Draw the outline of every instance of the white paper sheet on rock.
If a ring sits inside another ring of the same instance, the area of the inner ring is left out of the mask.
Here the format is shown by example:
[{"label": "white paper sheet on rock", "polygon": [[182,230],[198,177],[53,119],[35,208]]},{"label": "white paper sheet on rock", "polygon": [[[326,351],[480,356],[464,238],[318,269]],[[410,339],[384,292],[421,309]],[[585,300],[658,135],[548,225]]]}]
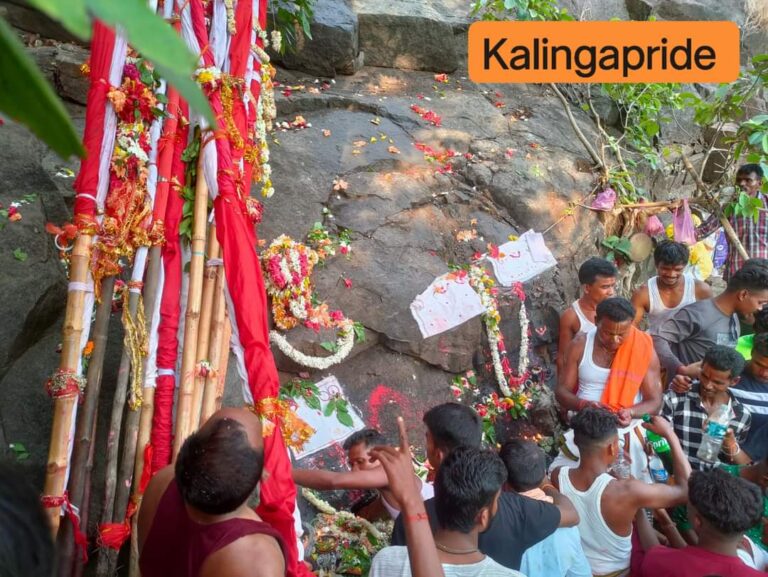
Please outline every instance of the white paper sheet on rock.
[{"label": "white paper sheet on rock", "polygon": [[427,338],[449,330],[485,312],[479,296],[470,285],[468,275],[452,272],[436,278],[425,291],[416,297],[410,306],[411,312],[418,325],[423,337]]},{"label": "white paper sheet on rock", "polygon": [[[353,427],[348,427],[339,422],[335,413],[328,417],[324,416],[322,411],[318,411],[307,406],[303,399],[297,399],[297,415],[308,424],[315,429],[315,433],[300,451],[292,449],[293,454],[296,459],[301,459],[318,452],[336,443],[341,443],[355,432],[365,428],[365,424],[355,407],[349,404],[349,413],[353,422]],[[323,408],[328,399],[333,395],[339,394],[346,399],[344,392],[337,378],[331,375],[317,383]]]},{"label": "white paper sheet on rock", "polygon": [[516,282],[526,282],[553,267],[558,263],[544,242],[542,234],[529,230],[514,241],[508,242],[498,247],[501,258],[493,258],[489,255],[487,259],[491,264],[498,282],[503,286],[510,286]]}]

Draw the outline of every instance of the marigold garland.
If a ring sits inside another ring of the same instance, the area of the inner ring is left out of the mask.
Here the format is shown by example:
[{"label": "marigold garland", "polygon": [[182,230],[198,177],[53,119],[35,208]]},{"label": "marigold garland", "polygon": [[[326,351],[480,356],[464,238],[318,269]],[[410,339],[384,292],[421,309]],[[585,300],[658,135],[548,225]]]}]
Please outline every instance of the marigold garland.
[{"label": "marigold garland", "polygon": [[285,445],[300,451],[306,442],[313,436],[316,431],[296,414],[296,406],[294,402],[272,397],[267,397],[257,402],[255,406],[249,408],[263,420],[265,430],[264,435],[269,436],[273,432],[275,424],[279,424]]}]

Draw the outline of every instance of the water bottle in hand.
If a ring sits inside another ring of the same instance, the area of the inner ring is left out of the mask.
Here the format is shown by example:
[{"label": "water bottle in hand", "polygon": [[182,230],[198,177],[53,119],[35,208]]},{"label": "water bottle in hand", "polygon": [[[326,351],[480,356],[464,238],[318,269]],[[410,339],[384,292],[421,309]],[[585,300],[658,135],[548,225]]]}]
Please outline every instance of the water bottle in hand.
[{"label": "water bottle in hand", "polygon": [[711,463],[716,463],[731,419],[731,409],[730,405],[722,404],[713,411],[709,418],[701,444],[697,452],[697,456],[700,460]]},{"label": "water bottle in hand", "polygon": [[624,448],[624,440],[619,438],[619,444],[618,455],[611,468],[613,475],[618,479],[630,479],[630,464],[625,455]]},{"label": "water bottle in hand", "polygon": [[660,457],[654,453],[649,459],[649,468],[650,474],[654,482],[658,483],[667,484],[669,479],[669,475]]}]

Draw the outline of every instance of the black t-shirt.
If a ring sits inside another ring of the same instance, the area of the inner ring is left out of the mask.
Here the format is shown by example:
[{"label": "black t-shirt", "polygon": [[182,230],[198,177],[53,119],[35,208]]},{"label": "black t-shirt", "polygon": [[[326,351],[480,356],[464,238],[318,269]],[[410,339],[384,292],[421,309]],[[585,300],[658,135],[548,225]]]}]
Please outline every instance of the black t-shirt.
[{"label": "black t-shirt", "polygon": [[[479,538],[479,550],[498,563],[511,569],[519,570],[523,553],[530,547],[546,538],[556,530],[560,523],[560,510],[552,504],[528,498],[512,492],[502,492],[499,499],[498,510],[489,527]],[[405,531],[402,514],[400,515],[394,525],[391,545],[406,546]],[[425,500],[425,506],[433,533],[438,529],[434,499]]]}]

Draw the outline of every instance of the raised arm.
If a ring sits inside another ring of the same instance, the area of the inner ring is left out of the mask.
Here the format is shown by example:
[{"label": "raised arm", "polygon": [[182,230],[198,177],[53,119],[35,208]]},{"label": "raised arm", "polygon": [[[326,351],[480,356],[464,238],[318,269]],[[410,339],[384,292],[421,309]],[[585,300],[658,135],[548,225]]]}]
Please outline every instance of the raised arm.
[{"label": "raised arm", "polygon": [[563,368],[568,351],[572,341],[579,330],[579,322],[575,312],[571,306],[560,316],[558,343],[558,351],[556,360],[556,364],[558,375],[562,373]]},{"label": "raised arm", "polygon": [[686,367],[677,355],[677,345],[698,332],[698,327],[687,310],[683,308],[661,324],[652,335],[655,349],[661,364],[667,371],[667,377],[669,381],[677,374],[694,377],[699,374],[688,374],[693,372],[693,367]]},{"label": "raised arm", "polygon": [[649,294],[647,284],[643,284],[635,290],[632,296],[631,302],[636,311],[634,322],[635,326],[639,325],[650,308]]},{"label": "raised arm", "polygon": [[566,411],[570,410],[579,411],[580,400],[576,394],[578,383],[578,367],[585,348],[586,339],[586,335],[580,333],[572,342],[569,347],[563,366],[559,372],[558,381],[555,392],[556,398],[561,408]]},{"label": "raised arm", "polygon": [[390,488],[400,507],[401,513],[400,517],[404,522],[412,577],[443,577],[444,573],[437,552],[425,507],[415,480],[407,435],[402,417],[398,417],[398,426],[400,433],[400,445],[398,449],[390,447],[378,447],[372,451],[372,455],[380,461],[387,476]]},{"label": "raised arm", "polygon": [[378,489],[387,487],[388,483],[386,474],[383,468],[377,468],[363,471],[339,472],[316,470],[293,469],[292,474],[294,482],[298,485],[314,489],[321,490],[366,489]]}]

